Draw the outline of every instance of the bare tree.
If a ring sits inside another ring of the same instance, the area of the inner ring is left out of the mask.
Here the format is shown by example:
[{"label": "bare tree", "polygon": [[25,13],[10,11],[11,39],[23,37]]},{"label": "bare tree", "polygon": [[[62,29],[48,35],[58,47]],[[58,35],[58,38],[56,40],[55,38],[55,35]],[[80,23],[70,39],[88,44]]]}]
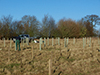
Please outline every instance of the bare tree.
[{"label": "bare tree", "polygon": [[37,36],[39,32],[38,30],[39,20],[38,22],[35,16],[30,16],[26,15],[22,17],[21,23],[24,27],[24,33],[29,34],[31,36]]},{"label": "bare tree", "polygon": [[90,23],[94,28],[96,25],[100,25],[100,17],[97,15],[88,15],[83,18],[81,19],[86,22],[90,22]]},{"label": "bare tree", "polygon": [[41,31],[41,35],[44,37],[52,37],[51,32],[55,27],[56,29],[55,20],[51,17],[50,17],[47,15],[45,15],[42,21],[42,25],[41,28],[42,26]]},{"label": "bare tree", "polygon": [[12,16],[8,15],[10,16],[3,16],[1,19],[2,27],[1,31],[2,29],[2,34],[0,34],[6,37],[10,37],[10,29],[12,21]]}]

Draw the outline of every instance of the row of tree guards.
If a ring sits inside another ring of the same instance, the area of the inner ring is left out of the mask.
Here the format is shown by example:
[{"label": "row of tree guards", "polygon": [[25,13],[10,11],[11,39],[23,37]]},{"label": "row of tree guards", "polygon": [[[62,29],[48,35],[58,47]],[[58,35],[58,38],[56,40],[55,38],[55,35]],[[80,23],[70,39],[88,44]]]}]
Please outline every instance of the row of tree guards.
[{"label": "row of tree guards", "polygon": [[[15,40],[15,50],[18,50],[19,48],[19,52],[21,50],[20,47],[20,40]],[[28,46],[29,44],[29,39],[27,38],[23,40],[21,38],[21,43],[23,46],[24,48],[25,41]],[[10,37],[10,49],[12,45],[12,39]],[[3,39],[4,41],[4,48],[6,46],[5,42],[5,38]]]},{"label": "row of tree guards", "polygon": [[[44,41],[41,37],[39,40],[39,50],[41,50],[41,46],[43,43],[45,48],[47,44],[48,47],[49,45],[49,38],[47,38],[47,42],[46,43],[46,38],[44,38]],[[18,48],[18,46],[20,51],[20,41],[16,40],[15,43],[15,50],[19,49]],[[23,45],[24,48],[25,41],[28,46],[29,44],[29,39],[27,37],[26,40],[21,40],[21,44]],[[64,47],[68,47],[68,44],[69,38],[64,38]],[[55,45],[59,45],[60,47],[60,37],[59,37],[55,39]],[[86,37],[84,38],[83,39],[83,48],[87,47],[86,46],[86,41],[87,41]],[[90,36],[89,40],[90,38],[89,47],[91,47],[91,37]],[[54,46],[54,38],[52,38],[52,46]],[[12,39],[10,39],[10,49],[12,44]],[[73,43],[74,45],[76,41],[75,40],[75,36],[73,39]],[[5,37],[4,40],[4,48],[6,46],[5,41]],[[98,43],[100,46],[99,38],[98,36]],[[31,43],[33,42],[32,40]]]},{"label": "row of tree guards", "polygon": [[[39,42],[40,40],[39,45],[41,51],[41,46],[43,43],[44,42],[44,48],[46,45],[46,39],[45,37],[43,42],[43,39],[41,38],[40,38]],[[68,47],[68,44],[69,38],[64,38],[64,47]],[[86,46],[87,41],[86,37],[84,37],[83,40],[83,48],[87,47]],[[55,39],[55,44],[58,45],[56,44],[60,45],[60,38],[59,37]],[[91,36],[88,40],[89,40],[89,44],[88,42],[90,48],[91,46]],[[54,46],[54,38],[52,38],[52,46]],[[47,44],[49,47],[49,38],[47,38]],[[75,40],[75,36],[73,39],[73,43],[74,45],[76,41]],[[100,46],[99,38],[98,36],[98,43]]]}]

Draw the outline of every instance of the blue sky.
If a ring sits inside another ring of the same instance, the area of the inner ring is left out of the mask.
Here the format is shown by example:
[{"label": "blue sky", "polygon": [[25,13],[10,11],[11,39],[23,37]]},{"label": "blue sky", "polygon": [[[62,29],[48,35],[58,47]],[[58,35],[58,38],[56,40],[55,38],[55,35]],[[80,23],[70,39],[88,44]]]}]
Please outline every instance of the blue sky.
[{"label": "blue sky", "polygon": [[57,22],[61,19],[64,18],[68,19],[69,18],[70,18],[77,21],[78,20],[79,20],[87,15],[89,15],[94,14],[99,16],[100,18],[100,0],[0,0],[0,19],[2,16],[6,16],[10,15],[13,16],[13,20],[21,20],[21,18],[25,15],[37,16],[35,17],[40,21],[42,21],[43,17],[48,14],[48,15],[53,17],[56,23]]}]

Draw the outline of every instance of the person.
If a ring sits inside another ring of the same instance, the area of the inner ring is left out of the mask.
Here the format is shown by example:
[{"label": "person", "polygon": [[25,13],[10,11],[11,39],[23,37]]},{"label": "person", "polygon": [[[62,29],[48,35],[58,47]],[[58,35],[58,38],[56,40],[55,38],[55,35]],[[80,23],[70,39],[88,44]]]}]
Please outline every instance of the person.
[{"label": "person", "polygon": [[16,36],[16,40],[19,40],[21,44],[21,39],[19,35],[17,38]]}]

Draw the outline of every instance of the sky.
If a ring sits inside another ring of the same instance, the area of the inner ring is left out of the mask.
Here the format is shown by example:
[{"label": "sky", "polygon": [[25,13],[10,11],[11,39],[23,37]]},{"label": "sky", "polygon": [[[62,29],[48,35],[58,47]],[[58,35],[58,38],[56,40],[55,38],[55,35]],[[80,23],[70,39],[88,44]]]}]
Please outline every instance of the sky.
[{"label": "sky", "polygon": [[42,20],[44,17],[44,15],[52,16],[54,19],[56,23],[61,19],[65,18],[67,19],[71,18],[70,19],[77,21],[80,20],[80,19],[85,17],[86,15],[90,15],[94,14],[99,16],[100,18],[100,0],[0,0],[0,18],[2,18],[2,16],[6,16],[11,15],[13,18],[13,20],[21,20],[22,17],[26,15],[34,16],[38,19],[36,20],[42,21]]}]

